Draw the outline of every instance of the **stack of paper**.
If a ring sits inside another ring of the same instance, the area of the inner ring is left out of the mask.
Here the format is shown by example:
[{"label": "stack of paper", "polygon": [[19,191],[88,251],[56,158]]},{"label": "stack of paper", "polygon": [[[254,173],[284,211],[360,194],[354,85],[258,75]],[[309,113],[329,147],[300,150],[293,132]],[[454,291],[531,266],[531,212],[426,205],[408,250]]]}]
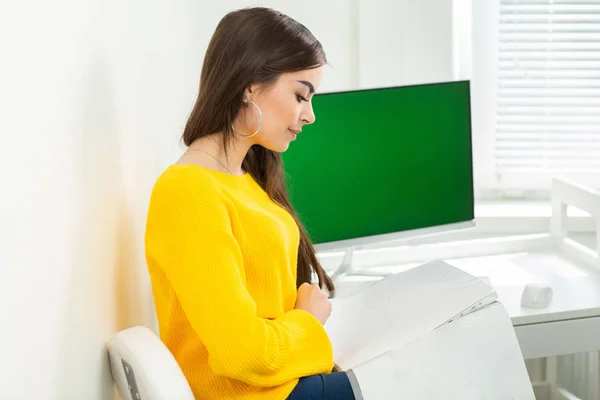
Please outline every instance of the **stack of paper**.
[{"label": "stack of paper", "polygon": [[333,312],[325,327],[332,341],[336,363],[345,369],[354,369],[366,400],[402,398],[420,399],[425,398],[496,399],[535,399],[517,340],[509,316],[497,301],[495,291],[481,280],[440,261],[435,261],[391,276],[351,296],[334,300]]}]

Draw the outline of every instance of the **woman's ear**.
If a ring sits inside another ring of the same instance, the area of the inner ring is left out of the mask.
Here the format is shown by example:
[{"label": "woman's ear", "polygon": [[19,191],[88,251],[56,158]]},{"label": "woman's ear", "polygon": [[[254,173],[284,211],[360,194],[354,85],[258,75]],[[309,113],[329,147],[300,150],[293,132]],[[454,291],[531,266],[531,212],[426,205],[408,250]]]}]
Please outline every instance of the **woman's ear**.
[{"label": "woman's ear", "polygon": [[250,99],[252,98],[252,96],[256,91],[256,87],[252,85],[249,85],[246,89],[244,94],[245,98]]}]

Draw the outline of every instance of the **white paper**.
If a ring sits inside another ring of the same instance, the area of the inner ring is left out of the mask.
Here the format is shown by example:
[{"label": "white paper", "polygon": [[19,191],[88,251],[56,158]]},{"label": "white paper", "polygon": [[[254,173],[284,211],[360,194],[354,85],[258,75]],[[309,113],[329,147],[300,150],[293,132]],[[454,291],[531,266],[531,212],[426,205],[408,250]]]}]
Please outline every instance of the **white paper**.
[{"label": "white paper", "polygon": [[463,317],[415,340],[398,349],[392,350],[354,369],[365,400],[390,399],[460,399],[465,400],[500,399],[530,400],[535,398],[522,355],[509,316],[499,302]]},{"label": "white paper", "polygon": [[351,296],[334,300],[332,314],[325,326],[332,343],[336,362],[343,368],[352,368],[384,353],[389,350],[401,347],[407,343],[432,331],[437,327],[456,317],[459,313],[468,313],[473,305],[481,307],[494,301],[496,297],[493,289],[481,280],[441,261],[434,261],[391,276],[378,282]]}]

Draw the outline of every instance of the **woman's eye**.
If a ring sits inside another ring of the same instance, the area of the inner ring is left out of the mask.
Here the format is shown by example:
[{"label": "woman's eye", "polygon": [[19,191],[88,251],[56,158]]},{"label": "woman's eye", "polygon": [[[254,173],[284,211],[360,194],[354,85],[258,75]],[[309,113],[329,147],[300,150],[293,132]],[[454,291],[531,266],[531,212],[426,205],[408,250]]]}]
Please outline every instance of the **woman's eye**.
[{"label": "woman's eye", "polygon": [[304,101],[307,102],[308,100],[304,97],[298,94],[296,96],[298,102]]}]

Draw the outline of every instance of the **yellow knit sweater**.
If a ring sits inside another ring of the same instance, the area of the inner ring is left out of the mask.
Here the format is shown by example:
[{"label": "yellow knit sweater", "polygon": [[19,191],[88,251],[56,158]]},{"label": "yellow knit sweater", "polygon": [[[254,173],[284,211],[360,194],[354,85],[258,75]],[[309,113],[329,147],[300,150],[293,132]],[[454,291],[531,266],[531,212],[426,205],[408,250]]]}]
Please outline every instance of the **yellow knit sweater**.
[{"label": "yellow knit sweater", "polygon": [[332,347],[324,328],[317,319],[307,312],[294,309],[296,298],[296,270],[299,240],[298,226],[288,212],[272,201],[250,175],[235,176],[211,170],[200,166],[175,164],[169,167],[157,180],[151,196],[146,229],[146,258],[151,280],[161,338],[177,360],[197,399],[285,399],[302,376],[329,372],[333,367]]}]

